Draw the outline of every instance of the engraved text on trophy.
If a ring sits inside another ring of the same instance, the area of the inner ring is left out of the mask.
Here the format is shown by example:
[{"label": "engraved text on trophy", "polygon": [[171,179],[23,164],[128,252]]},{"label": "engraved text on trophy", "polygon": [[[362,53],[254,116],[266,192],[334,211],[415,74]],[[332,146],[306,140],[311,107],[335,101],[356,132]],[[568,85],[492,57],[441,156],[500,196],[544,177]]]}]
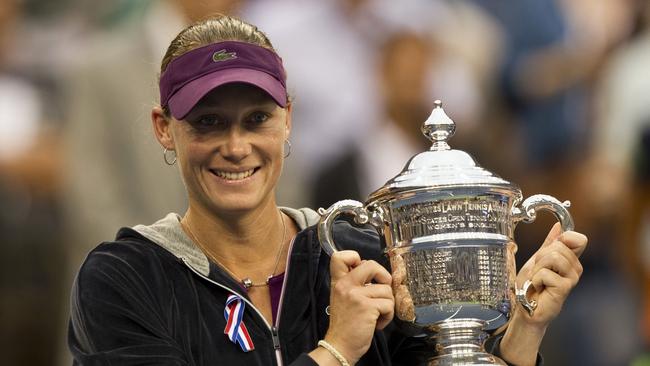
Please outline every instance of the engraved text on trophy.
[{"label": "engraved text on trophy", "polygon": [[396,240],[402,245],[406,245],[413,239],[433,235],[449,233],[480,232],[508,235],[509,225],[509,203],[501,197],[491,196],[480,196],[470,198],[448,199],[437,201],[407,204],[392,208],[393,219],[397,224]]}]

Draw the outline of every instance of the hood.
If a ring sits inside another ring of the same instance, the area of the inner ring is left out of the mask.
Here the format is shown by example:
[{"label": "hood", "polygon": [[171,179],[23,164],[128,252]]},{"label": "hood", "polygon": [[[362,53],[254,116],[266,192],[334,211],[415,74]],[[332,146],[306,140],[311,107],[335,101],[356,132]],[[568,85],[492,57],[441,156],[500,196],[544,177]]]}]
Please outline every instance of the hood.
[{"label": "hood", "polygon": [[[165,217],[151,225],[138,225],[132,228],[140,234],[168,251],[177,257],[184,260],[191,266],[202,274],[208,276],[210,270],[208,259],[198,246],[185,234],[180,224],[181,216],[175,213],[169,213]],[[296,209],[284,207],[280,207],[280,210],[291,218],[301,230],[318,223],[320,215],[312,209],[306,208]]]}]

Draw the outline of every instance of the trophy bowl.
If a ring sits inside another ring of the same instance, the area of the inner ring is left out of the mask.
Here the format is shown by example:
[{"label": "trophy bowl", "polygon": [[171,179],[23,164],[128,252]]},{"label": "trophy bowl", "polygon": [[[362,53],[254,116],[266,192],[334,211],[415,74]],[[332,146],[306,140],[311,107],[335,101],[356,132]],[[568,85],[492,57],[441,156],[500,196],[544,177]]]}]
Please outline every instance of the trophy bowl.
[{"label": "trophy bowl", "polygon": [[396,317],[410,328],[434,337],[437,355],[427,361],[426,365],[506,365],[503,361],[485,351],[483,345],[488,333],[508,323],[513,305],[520,304],[532,315],[537,304],[528,297],[529,281],[517,289],[515,281],[516,275],[514,229],[519,222],[533,222],[538,210],[548,210],[556,216],[565,231],[573,229],[573,220],[568,210],[569,202],[561,202],[551,196],[539,194],[522,201],[522,191],[515,185],[478,166],[470,155],[463,151],[451,149],[446,141],[455,133],[455,123],[445,114],[440,101],[436,101],[433,111],[421,129],[432,142],[431,148],[411,158],[401,173],[371,194],[365,203],[352,200],[338,201],[326,210],[321,209],[318,233],[322,248],[330,255],[337,250],[332,234],[333,221],[341,214],[352,215],[356,224],[373,226],[386,243],[385,252],[390,260]]}]

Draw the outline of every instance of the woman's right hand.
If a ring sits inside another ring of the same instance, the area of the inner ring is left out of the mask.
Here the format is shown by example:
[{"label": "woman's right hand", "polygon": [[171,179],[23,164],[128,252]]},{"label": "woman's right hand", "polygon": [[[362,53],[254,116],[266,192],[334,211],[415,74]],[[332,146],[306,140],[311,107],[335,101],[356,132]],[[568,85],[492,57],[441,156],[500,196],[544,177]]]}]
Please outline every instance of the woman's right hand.
[{"label": "woman's right hand", "polygon": [[377,262],[362,260],[356,251],[347,250],[334,253],[331,258],[330,268],[331,282],[329,327],[325,339],[341,353],[350,364],[355,364],[369,349],[375,330],[381,330],[392,320],[394,312],[394,299],[391,287],[391,274]]}]

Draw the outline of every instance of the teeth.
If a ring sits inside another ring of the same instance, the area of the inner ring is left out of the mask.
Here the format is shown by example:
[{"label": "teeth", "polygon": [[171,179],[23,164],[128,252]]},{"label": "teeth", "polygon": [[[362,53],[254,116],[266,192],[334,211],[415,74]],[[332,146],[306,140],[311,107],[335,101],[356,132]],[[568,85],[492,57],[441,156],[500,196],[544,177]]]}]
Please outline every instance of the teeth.
[{"label": "teeth", "polygon": [[246,178],[252,175],[254,171],[254,169],[250,169],[250,170],[242,172],[232,172],[218,171],[214,170],[214,173],[218,176],[224,179],[229,180],[241,180]]}]

